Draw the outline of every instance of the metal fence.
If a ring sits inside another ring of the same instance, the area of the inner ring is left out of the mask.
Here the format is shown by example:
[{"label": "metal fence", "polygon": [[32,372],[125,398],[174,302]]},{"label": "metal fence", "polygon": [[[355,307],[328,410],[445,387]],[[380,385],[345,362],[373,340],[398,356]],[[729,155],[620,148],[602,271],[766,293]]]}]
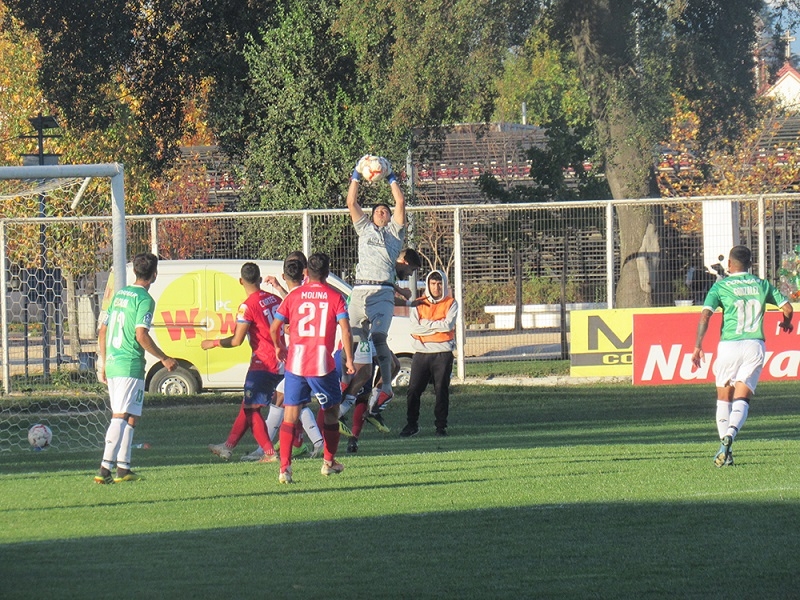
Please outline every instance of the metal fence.
[{"label": "metal fence", "polygon": [[[616,306],[616,287],[621,271],[619,216],[625,207],[650,205],[662,218],[642,253],[656,276],[651,280],[653,305],[670,305],[679,300],[699,302],[716,277],[706,268],[708,246],[728,247],[733,239],[751,247],[755,257],[754,272],[777,283],[782,257],[800,243],[800,205],[793,195],[496,205],[409,206],[408,244],[420,250],[424,261],[421,280],[431,267],[446,270],[461,310],[458,337],[458,376],[468,375],[472,361],[569,358],[569,311],[581,307]],[[0,220],[0,246],[5,267],[0,278],[2,289],[3,386],[6,392],[23,389],[33,384],[56,385],[93,380],[92,357],[96,347],[96,324],[104,285],[112,262],[111,217]],[[329,253],[333,272],[352,283],[357,256],[357,241],[347,210],[333,210],[126,216],[128,258],[147,249],[166,259],[281,259],[292,250]],[[720,213],[705,210],[713,204],[733,216],[733,223],[715,222]],[[43,240],[31,254],[24,240]]]}]

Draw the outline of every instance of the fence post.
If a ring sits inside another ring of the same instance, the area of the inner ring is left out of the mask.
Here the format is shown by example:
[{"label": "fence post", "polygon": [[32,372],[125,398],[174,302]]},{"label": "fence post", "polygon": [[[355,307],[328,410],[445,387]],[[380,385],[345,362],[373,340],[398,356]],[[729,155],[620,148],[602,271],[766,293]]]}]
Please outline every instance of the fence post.
[{"label": "fence post", "polygon": [[609,309],[614,309],[614,237],[615,233],[614,224],[614,206],[612,201],[606,202],[606,274],[607,296],[607,305]]},{"label": "fence post", "polygon": [[2,264],[2,270],[0,273],[0,288],[2,291],[0,298],[0,327],[2,327],[2,335],[3,389],[6,394],[11,391],[10,382],[10,356],[8,332],[8,316],[7,295],[8,287],[6,261],[6,220],[0,220],[0,264]]},{"label": "fence post", "polygon": [[762,279],[766,279],[766,219],[765,200],[764,195],[760,195],[758,199],[758,260],[759,268],[758,277]]},{"label": "fence post", "polygon": [[151,239],[150,243],[151,249],[151,253],[159,257],[159,253],[158,249],[159,245],[157,225],[158,223],[158,217],[153,216],[150,222],[150,231]]},{"label": "fence post", "polygon": [[311,255],[311,225],[310,214],[307,210],[302,213],[302,243],[303,251],[306,256],[307,257]]},{"label": "fence post", "polygon": [[455,298],[459,308],[456,321],[457,375],[458,379],[463,382],[465,378],[465,327],[464,312],[463,289],[462,255],[463,249],[462,245],[461,226],[461,209],[457,207],[453,213],[454,264],[454,290]]}]

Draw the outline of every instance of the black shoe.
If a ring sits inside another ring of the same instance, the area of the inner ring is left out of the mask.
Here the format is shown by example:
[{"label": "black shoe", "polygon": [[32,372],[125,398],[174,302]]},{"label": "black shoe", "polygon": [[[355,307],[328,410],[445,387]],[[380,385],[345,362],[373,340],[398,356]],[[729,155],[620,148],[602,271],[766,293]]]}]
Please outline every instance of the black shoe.
[{"label": "black shoe", "polygon": [[439,437],[444,437],[448,436],[447,430],[443,427],[436,428],[435,435]]},{"label": "black shoe", "polygon": [[358,452],[358,438],[354,437],[351,437],[348,442],[346,452],[349,454],[353,454]]},{"label": "black shoe", "polygon": [[419,426],[416,424],[407,424],[400,433],[399,436],[405,438],[412,437],[418,434],[420,430]]}]

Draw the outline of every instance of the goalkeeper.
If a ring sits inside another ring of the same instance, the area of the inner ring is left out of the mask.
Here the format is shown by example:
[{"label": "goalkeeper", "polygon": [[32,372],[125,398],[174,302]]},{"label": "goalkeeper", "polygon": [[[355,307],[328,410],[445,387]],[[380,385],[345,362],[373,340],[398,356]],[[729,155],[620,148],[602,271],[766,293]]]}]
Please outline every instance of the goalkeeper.
[{"label": "goalkeeper", "polygon": [[[358,238],[358,261],[356,267],[355,282],[350,298],[348,308],[354,343],[367,342],[371,338],[375,348],[378,364],[382,373],[392,373],[392,355],[387,342],[388,333],[394,311],[395,281],[396,275],[395,264],[403,248],[406,231],[405,199],[396,175],[389,165],[387,181],[394,199],[394,211],[385,203],[375,204],[370,215],[366,214],[357,200],[365,157],[361,158],[352,174],[347,196],[347,204]],[[377,410],[393,398],[391,379],[386,377],[374,403]]]}]

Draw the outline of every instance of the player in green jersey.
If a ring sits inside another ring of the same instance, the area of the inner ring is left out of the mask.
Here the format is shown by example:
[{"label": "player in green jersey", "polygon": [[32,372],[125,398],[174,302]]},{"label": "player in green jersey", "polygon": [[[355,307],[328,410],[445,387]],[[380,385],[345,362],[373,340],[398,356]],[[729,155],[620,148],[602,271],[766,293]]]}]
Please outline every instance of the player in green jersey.
[{"label": "player in green jersey", "polygon": [[[130,469],[131,452],[134,428],[142,411],[144,388],[145,351],[157,357],[169,372],[177,368],[177,361],[169,357],[156,345],[149,333],[156,304],[148,291],[157,276],[158,257],[150,253],[141,253],[134,258],[133,268],[136,279],[134,283],[121,289],[115,294],[102,318],[98,338],[97,372],[99,381],[108,385],[112,417],[106,436],[103,457],[98,475],[94,479],[99,485],[138,480],[139,476]],[[116,466],[116,476],[112,477],[111,470]]]},{"label": "player in green jersey", "polygon": [[785,332],[790,333],[793,329],[792,321],[793,311],[792,305],[772,284],[749,273],[752,257],[751,250],[741,244],[732,248],[729,254],[728,267],[729,276],[715,283],[707,293],[697,331],[696,343],[692,359],[697,369],[706,358],[702,349],[702,342],[708,328],[710,318],[716,309],[721,308],[723,315],[721,335],[713,368],[717,390],[717,403],[716,416],[721,445],[714,459],[715,466],[720,467],[733,465],[732,443],[747,418],[750,400],[755,391],[764,362],[765,352],[763,320],[767,304],[773,304],[782,310],[784,317],[778,326]]}]

